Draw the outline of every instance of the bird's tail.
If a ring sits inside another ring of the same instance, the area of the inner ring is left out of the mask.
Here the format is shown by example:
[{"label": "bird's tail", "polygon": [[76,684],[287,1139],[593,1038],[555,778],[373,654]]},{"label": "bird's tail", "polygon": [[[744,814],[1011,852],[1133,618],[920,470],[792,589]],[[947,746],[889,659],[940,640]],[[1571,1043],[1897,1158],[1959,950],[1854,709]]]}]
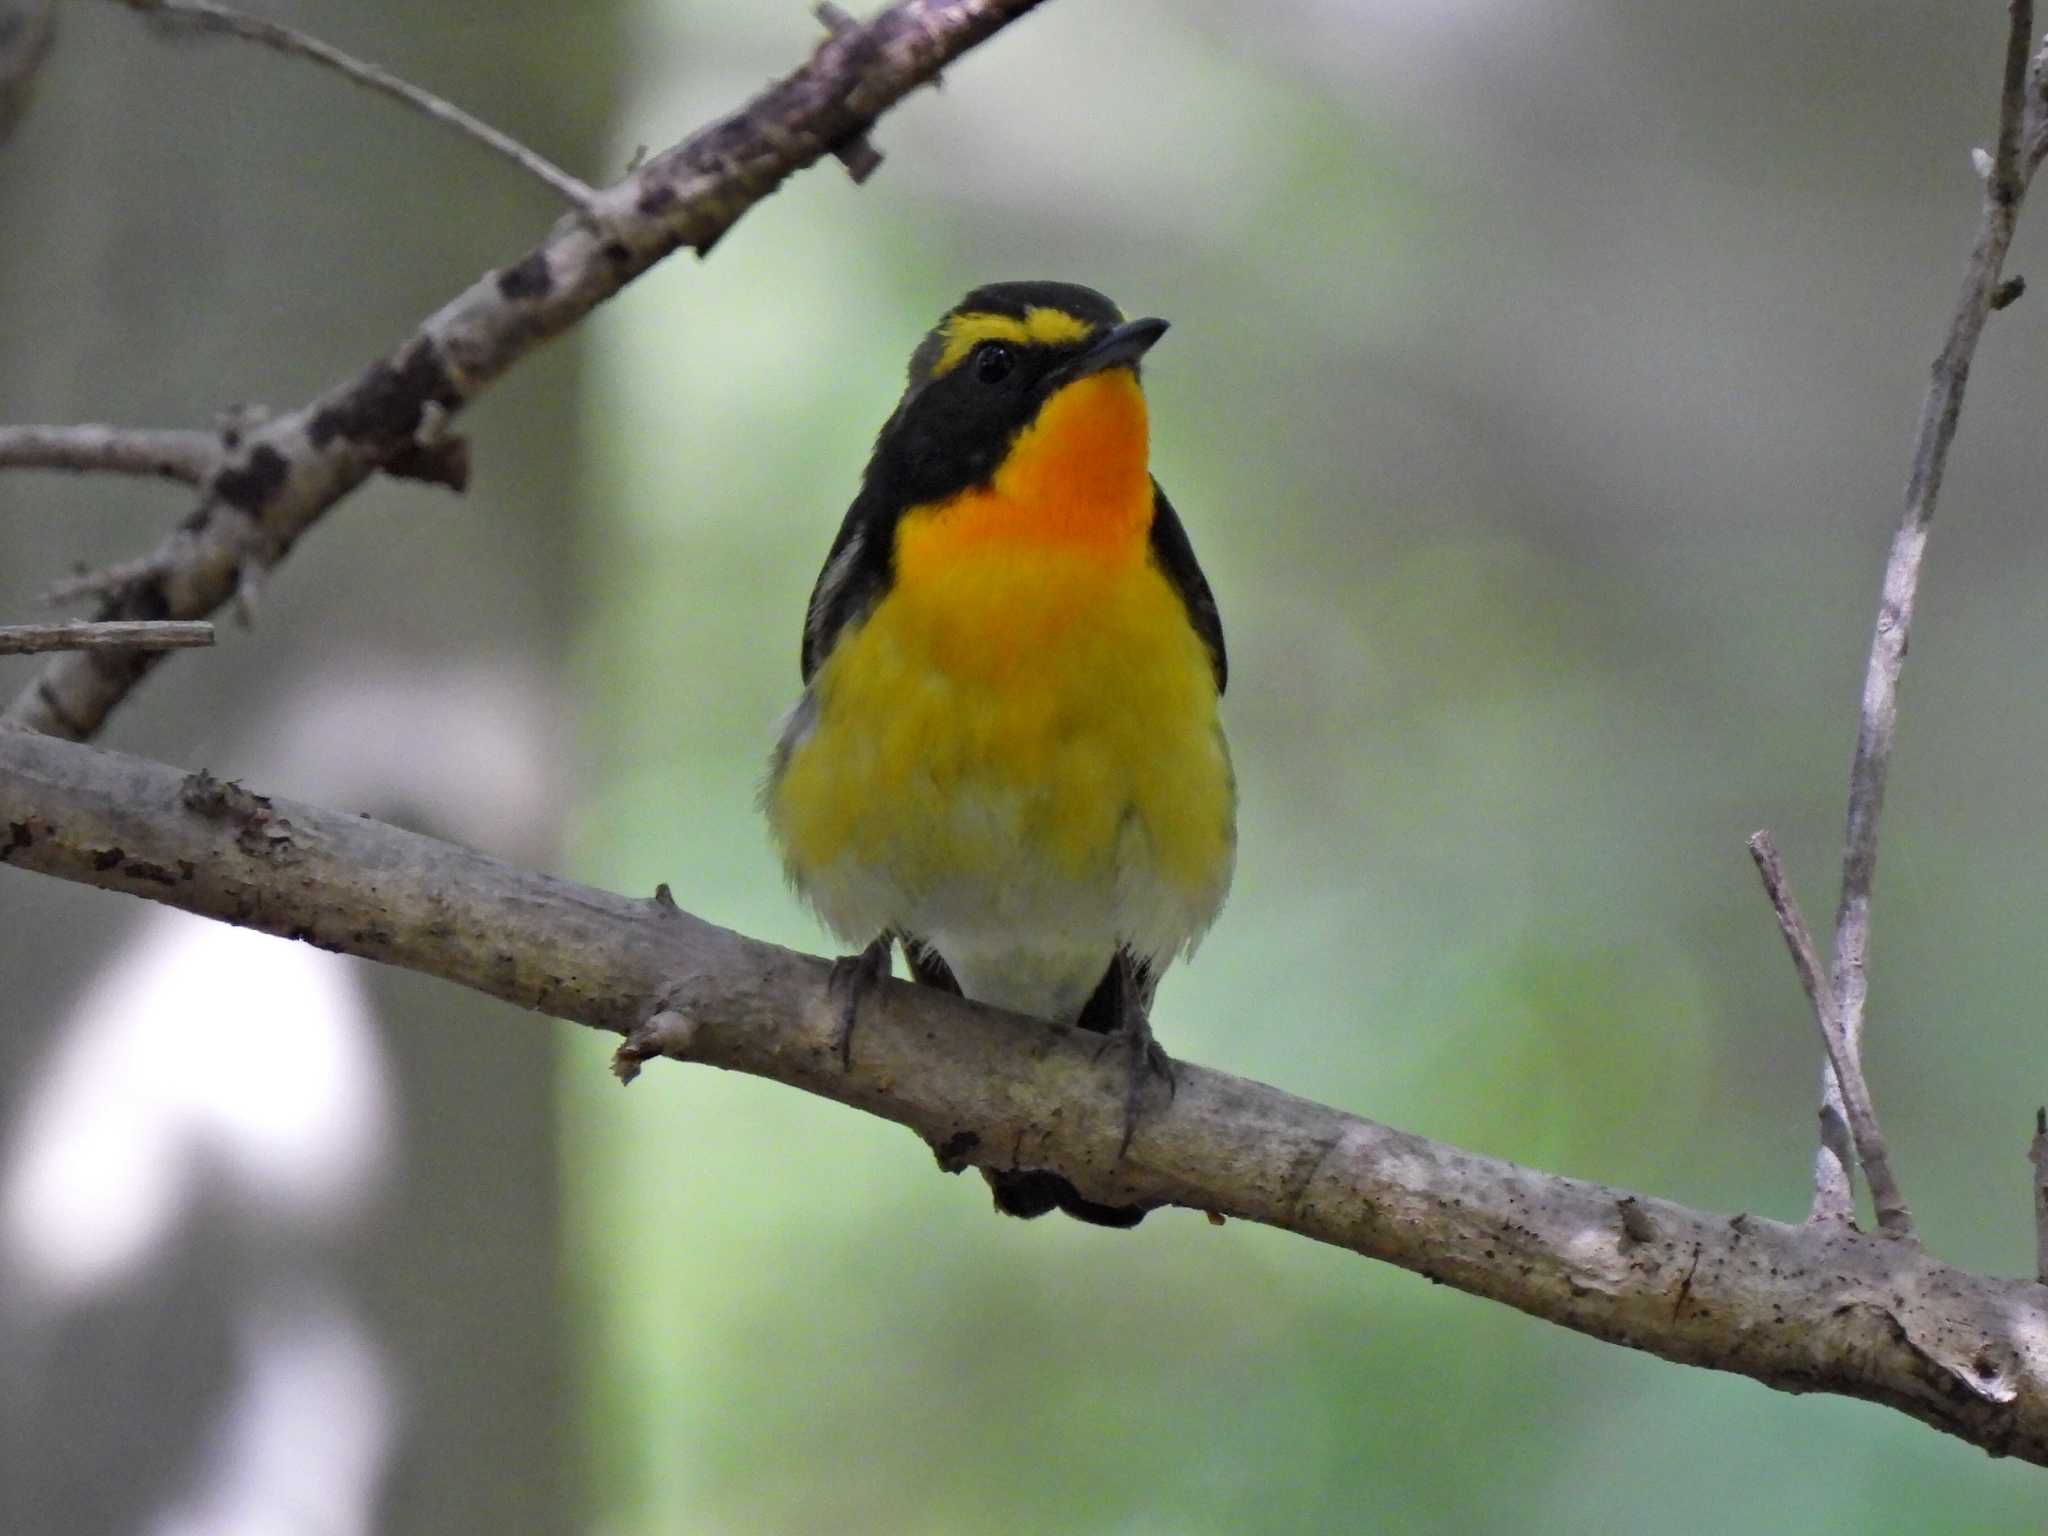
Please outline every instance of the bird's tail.
[{"label": "bird's tail", "polygon": [[981,1170],[991,1190],[997,1211],[1029,1220],[1057,1208],[1078,1220],[1110,1228],[1127,1229],[1139,1224],[1147,1213],[1147,1207],[1107,1205],[1085,1199],[1066,1178],[1045,1170]]}]

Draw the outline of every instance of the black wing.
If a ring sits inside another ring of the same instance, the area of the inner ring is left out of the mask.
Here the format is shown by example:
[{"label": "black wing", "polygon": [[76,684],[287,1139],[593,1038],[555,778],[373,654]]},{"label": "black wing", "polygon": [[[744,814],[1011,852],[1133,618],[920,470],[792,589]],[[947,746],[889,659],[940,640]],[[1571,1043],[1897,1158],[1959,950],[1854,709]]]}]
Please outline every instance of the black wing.
[{"label": "black wing", "polygon": [[813,589],[807,608],[800,657],[801,680],[808,683],[847,625],[860,619],[886,588],[890,568],[895,518],[877,514],[877,503],[865,486],[846,514]]},{"label": "black wing", "polygon": [[1217,604],[1201,570],[1185,530],[1165,494],[1154,479],[1155,509],[1151,530],[1152,555],[1185,604],[1191,622],[1210,655],[1219,697],[1226,689],[1228,669],[1224,638]]}]

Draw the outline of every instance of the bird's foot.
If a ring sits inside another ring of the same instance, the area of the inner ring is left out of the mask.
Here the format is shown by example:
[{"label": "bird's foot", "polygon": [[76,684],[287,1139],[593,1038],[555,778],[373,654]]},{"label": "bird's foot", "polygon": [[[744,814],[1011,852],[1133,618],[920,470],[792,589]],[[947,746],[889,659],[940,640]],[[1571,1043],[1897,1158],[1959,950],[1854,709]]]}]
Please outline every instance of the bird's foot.
[{"label": "bird's foot", "polygon": [[1169,1104],[1177,1094],[1177,1066],[1156,1040],[1144,1011],[1138,1004],[1133,989],[1125,992],[1117,1029],[1106,1037],[1095,1056],[1098,1061],[1112,1049],[1121,1047],[1126,1055],[1126,1075],[1123,1129],[1118,1151],[1119,1159],[1127,1155],[1143,1113],[1145,1094],[1152,1079],[1162,1079],[1167,1087]]},{"label": "bird's foot", "polygon": [[891,938],[885,933],[856,954],[834,958],[827,983],[828,997],[836,1003],[837,1019],[833,1037],[833,1046],[843,1070],[850,1070],[853,1036],[861,1004],[891,972]]}]

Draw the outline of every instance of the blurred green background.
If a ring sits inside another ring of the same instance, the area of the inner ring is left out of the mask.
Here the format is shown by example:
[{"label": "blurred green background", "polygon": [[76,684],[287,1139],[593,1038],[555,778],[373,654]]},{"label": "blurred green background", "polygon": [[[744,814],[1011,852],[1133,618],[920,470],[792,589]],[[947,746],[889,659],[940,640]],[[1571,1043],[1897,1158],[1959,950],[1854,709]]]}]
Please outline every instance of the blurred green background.
[{"label": "blurred green background", "polygon": [[[577,869],[630,891],[671,879],[684,903],[749,932],[815,950],[826,940],[783,888],[751,799],[777,713],[793,696],[794,621],[917,335],[958,292],[993,277],[1067,276],[1176,326],[1148,366],[1157,469],[1187,520],[1222,604],[1234,662],[1226,714],[1243,788],[1241,866],[1226,915],[1157,1008],[1173,1050],[1484,1151],[1730,1210],[1803,1210],[1815,1058],[1799,995],[1742,846],[1756,825],[1778,831],[1810,909],[1827,912],[1854,702],[1912,417],[1975,219],[1967,150],[1986,131],[2002,40],[2000,7],[1640,7],[1466,4],[1045,7],[882,125],[888,165],[860,190],[828,167],[750,217],[701,268],[661,272],[591,328],[588,612],[575,657],[595,767],[571,824]],[[622,1100],[600,1070],[605,1042],[562,1035],[571,1210],[593,1382],[597,1506],[608,1529],[965,1531],[2021,1529],[2048,1507],[2037,1480],[1866,1406],[1800,1398],[1614,1351],[1281,1234],[1170,1213],[1130,1236],[990,1218],[979,1181],[938,1178],[912,1137],[761,1083],[658,1071]],[[1912,1191],[1942,1252],[1998,1270],[2026,1262],[2025,1143],[2039,1053],[2030,922],[2042,845],[2038,485],[2042,310],[2021,305],[1986,346],[1931,568],[1880,887],[1873,1070]],[[663,143],[787,59],[798,29],[780,8],[650,7],[622,134]]]},{"label": "blurred green background", "polygon": [[[480,477],[463,504],[381,482],[350,503],[282,571],[255,641],[168,667],[106,740],[217,768],[255,750],[311,656],[367,672],[510,657],[547,725],[526,743],[556,774],[546,816],[505,817],[504,844],[611,888],[652,891],[742,931],[816,951],[828,942],[786,889],[752,801],[778,716],[794,697],[801,607],[915,340],[959,293],[999,277],[1076,279],[1175,326],[1147,366],[1156,462],[1206,565],[1228,629],[1243,851],[1230,906],[1194,962],[1168,976],[1155,1016],[1169,1050],[1482,1151],[1720,1209],[1795,1218],[1806,1203],[1818,1051],[1742,839],[1772,826],[1810,914],[1830,912],[1855,702],[1913,422],[1976,219],[1968,149],[1991,134],[2004,7],[1904,2],[1636,7],[1621,0],[1303,0],[1269,7],[1053,0],[882,122],[883,170],[863,188],[823,165],[750,214],[709,259],[663,266],[473,412]],[[405,1160],[356,1272],[413,1403],[377,1528],[606,1532],[2021,1531],[2048,1519],[2040,1472],[1987,1458],[1891,1412],[1655,1362],[1275,1232],[1168,1211],[1132,1234],[996,1219],[978,1179],[945,1179],[903,1131],[764,1083],[670,1066],[619,1093],[601,1039],[417,984],[378,985],[405,1113]],[[1929,563],[1878,879],[1870,1068],[1898,1169],[1936,1252],[2002,1274],[2031,1264],[2025,1141],[2047,1088],[2038,921],[2048,840],[2042,304],[2031,296],[1995,320],[1977,366]],[[208,204],[134,187],[95,247],[47,238],[3,269],[18,292],[159,220],[166,242],[205,232],[248,270],[193,297],[190,398],[153,396],[112,328],[54,377],[13,360],[5,414],[189,421],[258,388],[285,402],[352,368],[476,270],[516,255],[552,214],[530,187],[428,128],[264,60],[157,43],[80,7],[0,181],[1,207],[70,208],[36,156],[181,142],[223,112],[251,126]],[[473,102],[595,179],[737,103],[814,40],[802,6],[641,0],[559,14],[308,2],[282,12]],[[8,612],[86,542],[52,513],[90,494],[0,483]],[[63,946],[126,909],[10,876],[0,897],[78,977],[93,961]],[[88,47],[128,51],[161,94],[156,115],[119,123],[81,98]],[[172,278],[145,264],[116,284],[154,316]],[[328,318],[281,361],[263,337],[309,309]],[[284,188],[326,227],[264,217],[259,191]],[[38,357],[87,331],[40,302]],[[128,553],[136,527],[96,515],[89,539]],[[501,1096],[465,1078],[482,1060],[522,1077]],[[2033,211],[2011,270],[2044,250]],[[88,309],[91,266],[58,297]],[[21,1411],[17,1466],[40,1456]]]}]

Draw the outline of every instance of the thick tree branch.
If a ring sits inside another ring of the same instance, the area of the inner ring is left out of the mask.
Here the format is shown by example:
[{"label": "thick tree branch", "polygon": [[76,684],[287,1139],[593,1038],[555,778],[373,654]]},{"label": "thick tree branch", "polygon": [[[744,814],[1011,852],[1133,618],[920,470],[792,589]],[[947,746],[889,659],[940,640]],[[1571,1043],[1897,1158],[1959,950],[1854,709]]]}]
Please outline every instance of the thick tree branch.
[{"label": "thick tree branch", "polygon": [[850,1068],[840,1067],[827,963],[724,931],[657,899],[632,899],[530,872],[371,820],[255,795],[233,783],[0,726],[0,860],[443,978],[540,1012],[628,1035],[629,1056],[662,1054],[766,1077],[909,1126],[935,1148],[942,1164],[1055,1168],[1097,1200],[1179,1205],[1271,1225],[1389,1262],[1596,1337],[1678,1361],[1736,1372],[1788,1391],[1829,1391],[1890,1405],[1986,1449],[2048,1465],[2048,1287],[1967,1274],[1904,1244],[1841,1227],[1726,1217],[1465,1152],[1185,1062],[1174,1101],[1148,1117],[1122,1160],[1123,1080],[1075,1030],[1000,1013],[930,989],[889,982],[863,1013]]},{"label": "thick tree branch", "polygon": [[[1980,224],[1944,346],[1933,367],[1912,454],[1903,517],[1890,549],[1863,688],[1856,750],[1851,771],[1841,890],[1833,946],[1832,1006],[1849,1053],[1859,1059],[1866,1012],[1871,894],[1877,858],[1879,821],[1897,725],[1899,684],[1916,603],[1922,561],[1972,362],[1987,317],[2001,300],[2000,273],[2014,234],[2018,210],[2045,146],[2041,63],[2031,59],[2034,0],[2011,0],[1996,149],[1984,165]],[[1817,1161],[1813,1217],[1846,1219],[1852,1207],[1847,1170],[1824,1144]],[[1872,1193],[1879,1226],[1900,1235],[1912,1235],[1911,1215],[1896,1187]],[[1843,1114],[1841,1086],[1831,1064],[1823,1071],[1822,1116]]]},{"label": "thick tree branch", "polygon": [[[204,619],[233,597],[244,575],[274,564],[333,505],[379,470],[392,470],[446,448],[445,425],[503,372],[678,248],[708,251],[732,224],[794,172],[860,137],[881,113],[970,48],[1036,5],[1039,0],[899,0],[866,23],[828,36],[807,64],[748,103],[594,195],[588,214],[570,214],[530,253],[478,281],[430,316],[390,357],[301,407],[252,426],[203,486],[201,509],[113,590],[96,616],[101,619]],[[54,659],[0,718],[74,740],[91,736],[160,657],[155,653],[79,653]]]}]

